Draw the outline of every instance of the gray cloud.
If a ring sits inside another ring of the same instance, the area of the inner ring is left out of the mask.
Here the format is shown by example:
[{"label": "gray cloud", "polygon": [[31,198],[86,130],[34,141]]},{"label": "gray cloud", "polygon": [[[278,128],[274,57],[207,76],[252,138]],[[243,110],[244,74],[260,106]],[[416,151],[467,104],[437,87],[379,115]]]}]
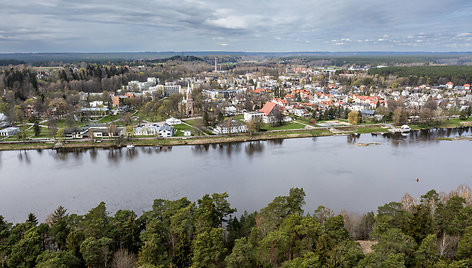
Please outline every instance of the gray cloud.
[{"label": "gray cloud", "polygon": [[472,9],[472,4],[465,0],[438,0],[434,1],[416,0],[387,0],[383,1],[373,0],[299,0],[285,1],[279,0],[241,1],[217,0],[185,0],[181,1],[161,0],[109,1],[31,0],[3,3],[0,12],[0,52],[109,51],[227,50],[248,51],[337,51],[358,50],[431,51],[470,50],[472,40],[470,16]]}]

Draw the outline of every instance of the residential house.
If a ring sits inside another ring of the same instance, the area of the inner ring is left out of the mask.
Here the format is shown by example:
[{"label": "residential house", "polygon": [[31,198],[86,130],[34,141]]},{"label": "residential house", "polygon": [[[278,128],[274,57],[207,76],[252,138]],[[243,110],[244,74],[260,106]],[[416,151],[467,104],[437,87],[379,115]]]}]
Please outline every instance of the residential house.
[{"label": "residential house", "polygon": [[10,127],[0,130],[0,136],[10,136],[14,135],[18,133],[20,133],[20,129],[16,127]]},{"label": "residential house", "polygon": [[82,133],[83,138],[84,137],[90,137],[91,134],[93,134],[93,137],[116,137],[123,136],[125,133],[125,128],[123,127],[116,127],[115,131],[114,132],[110,132],[110,130],[109,125],[102,123],[92,123],[84,128],[88,129]]},{"label": "residential house", "polygon": [[182,121],[179,119],[177,119],[172,117],[170,118],[165,121],[166,123],[167,124],[171,126],[176,125],[182,124]]},{"label": "residential house", "polygon": [[160,128],[158,124],[152,123],[148,123],[148,124],[136,126],[133,130],[133,134],[137,136],[155,136],[159,135],[159,130]]},{"label": "residential house", "polygon": [[109,110],[108,107],[104,106],[106,107],[93,107],[87,108],[89,107],[83,108],[82,107],[81,112],[82,116],[89,117],[99,117],[107,115]]},{"label": "residential house", "polygon": [[370,118],[374,117],[375,111],[371,110],[367,110],[363,109],[365,110],[361,110],[361,115],[366,118]]},{"label": "residential house", "polygon": [[64,134],[66,139],[80,139],[84,137],[84,134],[88,132],[88,128],[84,127],[82,128],[74,127],[70,127],[72,128],[68,128],[64,129]]},{"label": "residential house", "polygon": [[175,135],[175,131],[173,127],[166,123],[167,124],[165,124],[159,128],[159,134],[160,136],[165,138],[172,137]]},{"label": "residential house", "polygon": [[102,101],[92,101],[90,102],[89,103],[90,107],[102,107],[104,106],[104,102]]},{"label": "residential house", "polygon": [[232,119],[227,119],[215,126],[214,132],[217,134],[225,134],[242,133],[247,132],[247,128],[246,125],[239,121]]},{"label": "residential house", "polygon": [[237,110],[235,107],[231,105],[232,106],[228,106],[224,108],[225,112],[225,115],[228,116],[232,116],[232,115],[236,114]]},{"label": "residential house", "polygon": [[2,128],[8,126],[9,124],[8,120],[5,114],[1,113],[0,114],[0,128]]},{"label": "residential house", "polygon": [[252,120],[256,120],[258,119],[262,121],[263,116],[265,116],[265,114],[260,112],[244,112],[244,121],[248,122]]},{"label": "residential house", "polygon": [[446,87],[449,89],[453,89],[454,85],[452,82],[448,82],[447,84],[446,82]]},{"label": "residential house", "polygon": [[278,112],[282,113],[281,112],[283,111],[283,107],[280,106],[275,103],[271,102],[267,102],[264,106],[259,112],[262,113],[264,113],[263,118],[262,117],[264,123],[271,123],[275,121],[276,119],[275,117]]}]

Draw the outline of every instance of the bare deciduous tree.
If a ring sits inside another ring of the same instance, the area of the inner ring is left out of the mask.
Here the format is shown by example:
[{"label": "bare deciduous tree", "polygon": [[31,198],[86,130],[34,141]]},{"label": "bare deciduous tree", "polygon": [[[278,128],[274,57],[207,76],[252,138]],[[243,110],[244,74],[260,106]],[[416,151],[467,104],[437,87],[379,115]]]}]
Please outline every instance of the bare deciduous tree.
[{"label": "bare deciduous tree", "polygon": [[118,249],[113,255],[112,267],[115,268],[131,268],[136,267],[136,263],[137,259],[135,255],[134,254],[129,252],[125,249]]},{"label": "bare deciduous tree", "polygon": [[415,199],[410,195],[407,193],[406,192],[401,201],[401,202],[403,209],[404,209],[412,213],[416,204]]},{"label": "bare deciduous tree", "polygon": [[460,237],[455,236],[451,236],[447,234],[443,234],[441,238],[438,241],[438,248],[440,256],[447,258],[451,258],[451,259],[456,255],[457,247],[458,244],[460,240]]}]

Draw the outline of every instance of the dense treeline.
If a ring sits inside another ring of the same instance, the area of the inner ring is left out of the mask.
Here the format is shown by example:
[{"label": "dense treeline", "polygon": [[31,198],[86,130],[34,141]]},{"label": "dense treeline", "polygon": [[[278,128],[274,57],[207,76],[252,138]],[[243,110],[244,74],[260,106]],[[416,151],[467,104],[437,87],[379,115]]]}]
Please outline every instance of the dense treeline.
[{"label": "dense treeline", "polygon": [[[46,222],[39,225],[35,216],[30,214],[26,222],[13,225],[0,216],[0,257],[4,267],[223,267],[469,267],[472,263],[472,200],[469,187],[462,187],[461,191],[445,196],[432,190],[416,201],[406,193],[401,203],[392,202],[378,208],[377,214],[370,212],[357,219],[346,212],[336,216],[330,209],[321,206],[311,214],[305,214],[302,208],[305,203],[303,189],[291,188],[289,196],[279,196],[260,211],[249,214],[245,212],[239,218],[231,216],[237,211],[231,207],[226,193],[221,194],[205,195],[195,203],[183,198],[175,201],[156,199],[151,210],[138,217],[133,211],[120,210],[110,217],[103,202],[84,215],[68,214],[65,208],[60,207],[47,218]],[[371,239],[372,252],[365,255],[356,239]]]},{"label": "dense treeline", "polygon": [[371,75],[378,75],[386,77],[391,76],[409,78],[409,85],[413,86],[417,85],[419,78],[424,83],[428,83],[437,85],[440,84],[445,84],[450,81],[457,85],[462,85],[466,83],[470,83],[472,80],[472,66],[415,66],[413,67],[396,67],[372,68],[367,72]]},{"label": "dense treeline", "polygon": [[172,56],[172,57],[161,59],[157,59],[149,60],[146,62],[153,63],[164,63],[170,61],[178,60],[183,61],[204,61],[202,58],[193,56]]},{"label": "dense treeline", "polygon": [[379,55],[365,53],[365,55],[347,55],[343,56],[337,55],[315,56],[282,57],[281,60],[288,61],[295,63],[306,64],[315,63],[322,66],[346,66],[350,65],[367,66],[372,66],[385,65],[390,66],[401,65],[405,66],[414,65],[422,65],[432,63],[437,64],[460,65],[466,64],[472,62],[472,57],[467,54],[423,54],[391,54]]},{"label": "dense treeline", "polygon": [[0,66],[16,65],[25,64],[25,62],[20,60],[6,59],[0,59]]}]

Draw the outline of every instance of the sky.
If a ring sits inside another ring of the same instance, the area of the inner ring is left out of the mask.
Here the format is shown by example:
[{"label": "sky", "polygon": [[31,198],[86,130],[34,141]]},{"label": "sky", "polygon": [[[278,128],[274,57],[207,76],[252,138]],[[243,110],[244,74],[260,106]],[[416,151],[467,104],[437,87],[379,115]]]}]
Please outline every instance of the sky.
[{"label": "sky", "polygon": [[346,51],[409,51],[442,52],[472,51],[472,1],[468,0],[115,0],[109,1],[73,0],[0,0],[0,53],[27,52],[142,52],[179,51],[245,51],[249,52]]}]

